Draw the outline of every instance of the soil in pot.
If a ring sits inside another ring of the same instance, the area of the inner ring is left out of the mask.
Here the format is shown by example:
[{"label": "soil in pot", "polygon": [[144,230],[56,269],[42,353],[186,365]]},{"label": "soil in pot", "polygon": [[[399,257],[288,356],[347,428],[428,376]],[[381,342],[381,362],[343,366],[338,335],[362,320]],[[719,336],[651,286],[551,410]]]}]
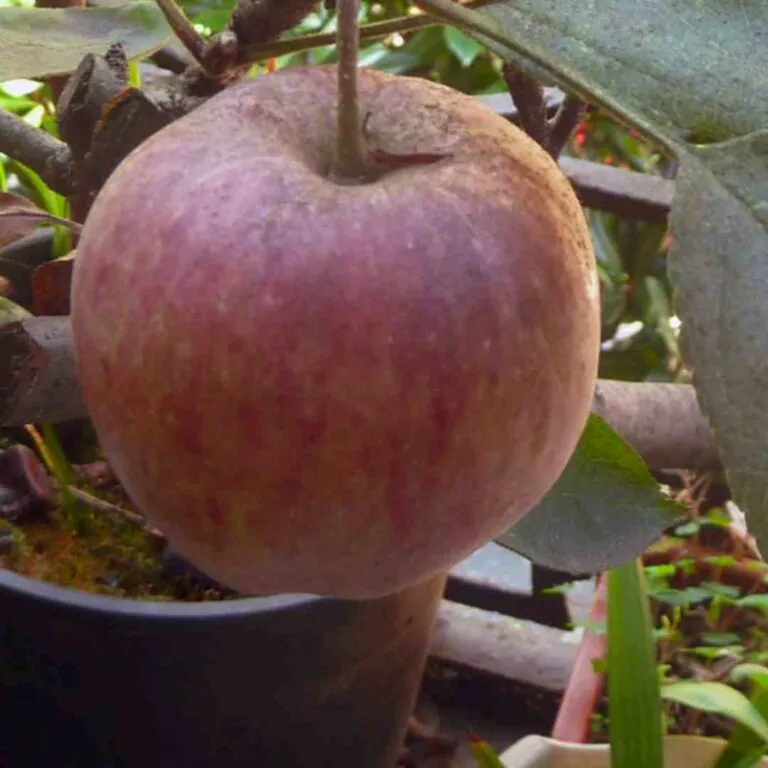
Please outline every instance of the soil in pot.
[{"label": "soil in pot", "polygon": [[[170,551],[161,533],[146,525],[140,512],[133,507],[120,485],[101,461],[77,468],[82,480],[68,492],[55,492],[45,470],[28,448],[18,445],[5,451],[0,462],[0,487],[4,487],[4,497],[0,507],[0,566],[31,578],[92,593],[137,599],[194,601],[232,599],[238,594],[211,580]],[[20,454],[26,466],[27,483],[19,480]],[[55,474],[72,473],[71,467],[60,463]]]}]

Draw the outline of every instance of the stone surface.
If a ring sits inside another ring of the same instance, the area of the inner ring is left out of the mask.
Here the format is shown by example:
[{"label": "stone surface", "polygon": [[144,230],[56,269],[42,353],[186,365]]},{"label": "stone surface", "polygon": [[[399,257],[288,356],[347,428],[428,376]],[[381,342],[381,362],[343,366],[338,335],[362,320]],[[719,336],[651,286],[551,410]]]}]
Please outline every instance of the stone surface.
[{"label": "stone surface", "polygon": [[567,632],[444,601],[439,612],[430,650],[430,656],[472,669],[479,673],[493,675],[550,692],[560,693],[564,690],[573,662],[580,634],[578,630]]}]

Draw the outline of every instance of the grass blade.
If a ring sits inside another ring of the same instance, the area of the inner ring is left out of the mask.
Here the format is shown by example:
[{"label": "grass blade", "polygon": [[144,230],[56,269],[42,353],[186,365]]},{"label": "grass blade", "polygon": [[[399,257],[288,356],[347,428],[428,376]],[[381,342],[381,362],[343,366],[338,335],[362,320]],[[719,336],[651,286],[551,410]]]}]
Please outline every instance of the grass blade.
[{"label": "grass blade", "polygon": [[636,560],[609,572],[607,580],[608,612],[607,688],[612,765],[616,768],[663,768],[663,737],[660,689],[650,615],[641,560]]}]

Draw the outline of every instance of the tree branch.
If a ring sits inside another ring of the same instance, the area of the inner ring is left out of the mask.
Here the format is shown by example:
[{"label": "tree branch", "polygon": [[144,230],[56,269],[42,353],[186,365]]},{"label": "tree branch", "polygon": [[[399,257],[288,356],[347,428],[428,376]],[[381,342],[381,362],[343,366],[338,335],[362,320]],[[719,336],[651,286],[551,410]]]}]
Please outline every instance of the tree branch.
[{"label": "tree branch", "polygon": [[13,322],[0,327],[0,426],[20,426],[28,423],[57,422],[83,417],[87,415],[76,374],[76,369],[69,317],[34,316],[18,322]]},{"label": "tree branch", "polygon": [[502,73],[510,94],[518,113],[520,123],[523,130],[553,157],[557,160],[573,131],[586,112],[586,103],[576,96],[568,95],[553,118],[549,120],[547,114],[547,107],[544,89],[535,78],[520,68],[515,61],[504,62]]},{"label": "tree branch", "polygon": [[158,6],[164,15],[175,35],[197,62],[202,63],[202,56],[207,43],[187,17],[183,10],[175,0],[156,0]]},{"label": "tree branch", "polygon": [[[709,470],[721,467],[718,452],[708,424],[698,406],[694,389],[689,385],[626,382],[598,380],[591,410],[603,418],[639,453],[652,469],[686,469]],[[0,426],[14,426],[32,422],[54,422],[88,416],[76,376],[69,318],[38,316],[0,327]]]},{"label": "tree branch", "polygon": [[229,28],[236,36],[241,47],[273,40],[285,31],[294,27],[310,14],[319,4],[318,0],[238,0],[229,22]]},{"label": "tree branch", "polygon": [[587,109],[586,102],[576,96],[568,95],[550,124],[550,134],[547,148],[550,154],[554,159],[558,159],[576,127],[585,116]]},{"label": "tree branch", "polygon": [[591,410],[609,423],[643,458],[652,469],[681,469],[711,470],[721,467],[719,456],[709,424],[699,408],[694,388],[690,385],[655,383],[639,383],[598,380]]},{"label": "tree branch", "polygon": [[543,87],[530,75],[521,69],[517,63],[513,61],[503,63],[502,72],[503,77],[518,113],[520,124],[524,131],[542,147],[547,149],[549,145],[551,129],[547,116],[547,109]]},{"label": "tree branch", "polygon": [[193,62],[181,53],[170,47],[164,47],[148,58],[156,66],[162,69],[177,75],[183,73]]},{"label": "tree branch", "polygon": [[[328,32],[274,41],[253,42],[242,46],[239,55],[241,62],[256,62],[289,54],[307,51],[334,44],[336,36],[334,32]],[[445,23],[438,19],[422,13],[416,15],[403,16],[388,20],[366,24],[360,27],[360,41],[379,40],[395,34],[403,34]],[[468,0],[462,4],[474,8],[494,3],[499,0]]]},{"label": "tree branch", "polygon": [[35,171],[50,188],[62,195],[69,196],[73,190],[73,172],[72,153],[67,145],[47,133],[36,128],[9,112],[0,108],[0,152]]}]

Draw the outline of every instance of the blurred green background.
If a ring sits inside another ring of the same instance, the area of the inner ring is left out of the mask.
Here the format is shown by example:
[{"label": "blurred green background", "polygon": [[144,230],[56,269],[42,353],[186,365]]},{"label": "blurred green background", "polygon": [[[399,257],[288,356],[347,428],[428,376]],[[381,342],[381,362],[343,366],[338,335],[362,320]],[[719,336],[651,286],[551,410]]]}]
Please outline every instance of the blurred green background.
[{"label": "blurred green background", "polygon": [[[623,220],[609,213],[589,211],[588,215],[600,271],[603,315],[603,344],[600,373],[601,377],[631,380],[676,380],[685,377],[678,354],[678,322],[671,308],[671,290],[666,274],[667,233],[664,224]],[[425,77],[471,94],[487,94],[506,90],[500,74],[501,61],[473,40],[454,28],[437,26],[363,45],[362,64],[396,73]],[[670,162],[632,132],[599,112],[590,110],[566,149],[565,154],[638,171],[670,177],[675,171]],[[55,134],[53,107],[46,86],[28,81],[14,81],[0,84],[0,106]],[[67,214],[66,201],[48,190],[34,173],[0,155],[0,189],[23,193],[57,215]],[[186,12],[204,33],[211,34],[223,28],[235,0],[181,0]],[[363,1],[361,11],[367,22],[388,20],[414,12],[407,0]],[[334,13],[321,7],[288,35],[295,36],[334,31]],[[278,58],[272,65],[280,68],[333,61],[334,53],[332,46]],[[67,250],[66,233],[57,233],[56,256]],[[25,0],[0,0],[0,5],[32,4]],[[265,71],[262,65],[253,68],[253,77]],[[0,277],[4,274],[0,257]]]}]

